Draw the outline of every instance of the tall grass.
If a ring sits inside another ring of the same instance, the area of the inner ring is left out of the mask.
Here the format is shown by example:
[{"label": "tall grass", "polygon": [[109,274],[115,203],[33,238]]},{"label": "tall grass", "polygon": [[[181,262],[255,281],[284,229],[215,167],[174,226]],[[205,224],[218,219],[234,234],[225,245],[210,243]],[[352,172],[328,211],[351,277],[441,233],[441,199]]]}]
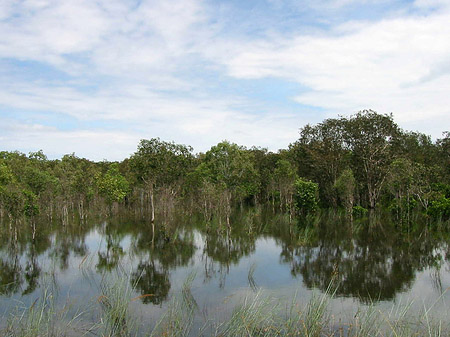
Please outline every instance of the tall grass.
[{"label": "tall grass", "polygon": [[[278,300],[264,295],[261,289],[251,292],[235,306],[229,318],[218,321],[205,316],[204,326],[193,324],[201,312],[192,292],[192,284],[195,279],[195,274],[189,274],[178,293],[174,294],[165,312],[155,326],[147,326],[145,332],[142,323],[133,310],[133,303],[143,297],[151,294],[134,297],[136,293],[134,285],[127,273],[119,269],[115,274],[102,278],[99,285],[99,295],[93,303],[87,304],[83,311],[73,309],[68,302],[59,307],[50,288],[44,289],[41,297],[28,307],[21,305],[7,317],[5,327],[0,332],[1,337],[52,337],[75,336],[129,337],[133,336],[172,337],[205,336],[224,337],[282,337],[287,336],[310,337],[408,337],[415,336],[438,337],[450,336],[450,323],[448,319],[437,317],[433,306],[425,307],[418,313],[411,313],[412,304],[397,303],[388,310],[381,310],[374,304],[362,306],[345,322],[337,324],[331,320],[329,304],[336,290],[332,283],[324,294],[315,294],[305,303],[299,303],[295,295],[286,307]],[[89,323],[89,317],[97,317],[96,323]],[[254,266],[248,273],[253,278]],[[148,317],[139,317],[145,321]]]},{"label": "tall grass", "polygon": [[119,272],[111,278],[110,277],[102,279],[102,281],[100,285],[101,293],[97,300],[101,308],[100,319],[98,325],[101,336],[116,337],[125,337],[130,336],[135,328],[135,321],[130,313],[129,307],[133,294],[134,288],[129,276]]},{"label": "tall grass", "polygon": [[260,336],[275,336],[275,323],[271,311],[273,308],[273,304],[266,298],[262,298],[261,292],[258,292],[253,299],[249,299],[247,296],[244,300],[244,303],[235,308],[231,317],[228,321],[218,325],[215,331],[215,336],[231,337]]},{"label": "tall grass", "polygon": [[150,336],[181,337],[188,336],[191,332],[195,314],[198,309],[197,303],[191,292],[192,283],[195,278],[195,273],[191,273],[183,283],[181,291],[181,295],[174,296],[166,312],[158,322],[151,332]]},{"label": "tall grass", "polygon": [[53,292],[48,288],[44,288],[42,295],[38,298],[28,307],[21,303],[16,308],[6,319],[6,326],[0,334],[5,337],[39,337],[50,336],[55,337],[64,336],[71,334],[80,336],[90,329],[83,326],[83,316],[85,312],[81,311],[77,311],[70,316],[68,314],[72,306],[68,303],[64,304],[62,308],[57,308],[56,299]]}]

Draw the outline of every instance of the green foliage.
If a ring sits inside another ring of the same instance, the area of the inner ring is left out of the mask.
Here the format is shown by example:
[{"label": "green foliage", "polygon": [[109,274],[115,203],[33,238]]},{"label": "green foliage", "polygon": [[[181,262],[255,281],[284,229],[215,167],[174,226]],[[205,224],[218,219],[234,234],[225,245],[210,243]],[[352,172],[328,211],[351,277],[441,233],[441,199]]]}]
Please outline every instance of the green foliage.
[{"label": "green foliage", "polygon": [[294,185],[295,181],[298,177],[293,166],[289,160],[281,159],[276,162],[273,176],[278,189],[281,192],[290,193]]},{"label": "green foliage", "polygon": [[392,201],[388,208],[393,214],[399,214],[403,216],[404,214],[412,211],[416,208],[418,204],[417,200],[413,197],[408,198],[404,196],[404,197]]},{"label": "green foliage", "polygon": [[[351,116],[327,119],[315,125],[307,125],[300,129],[300,138],[287,149],[274,153],[259,147],[246,148],[227,141],[220,142],[204,154],[193,155],[191,147],[154,138],[141,140],[135,153],[121,162],[113,165],[107,162],[96,163],[72,154],[65,155],[61,160],[49,160],[42,150],[25,154],[18,152],[0,151],[0,216],[18,217],[24,215],[33,216],[39,213],[52,218],[55,212],[79,211],[80,218],[84,218],[84,208],[101,207],[124,199],[128,193],[127,205],[141,208],[141,212],[157,209],[165,218],[183,202],[190,205],[190,211],[202,211],[209,222],[217,213],[219,220],[226,213],[228,223],[232,206],[270,203],[274,212],[276,204],[280,212],[292,213],[295,203],[299,212],[306,213],[317,208],[317,199],[325,207],[335,208],[340,204],[350,213],[355,203],[367,209],[385,205],[398,215],[416,206],[434,217],[448,217],[446,198],[450,198],[450,133],[446,133],[434,143],[430,137],[420,133],[402,131],[389,115],[379,114],[371,110],[363,110]],[[303,182],[316,181],[315,196],[309,200],[296,182],[298,176],[304,177]]]},{"label": "green foliage", "polygon": [[149,140],[144,139],[140,141],[137,152],[130,158],[130,166],[139,181],[148,184],[165,185],[175,183],[185,176],[192,166],[193,157],[191,147],[171,142],[162,141],[158,138],[154,138]]},{"label": "green foliage", "polygon": [[345,119],[328,119],[314,126],[308,124],[300,130],[300,139],[290,147],[299,168],[299,174],[312,180],[319,182],[319,190],[322,201],[332,206],[336,206],[336,198],[333,186],[342,168],[346,166],[348,161],[348,152],[344,145],[344,141]]},{"label": "green foliage", "polygon": [[365,208],[359,205],[355,206],[354,206],[352,210],[353,216],[360,217],[365,216],[368,212],[369,211]]},{"label": "green foliage", "polygon": [[221,186],[225,189],[233,193],[237,200],[251,196],[257,193],[258,189],[258,174],[253,165],[251,153],[243,147],[224,141],[212,147],[204,156],[202,164],[200,164],[199,169],[202,173],[202,177],[217,186]]},{"label": "green foliage", "polygon": [[351,213],[353,205],[356,182],[353,173],[351,169],[345,169],[341,174],[334,185],[334,187],[337,191],[340,199],[343,205],[349,213],[350,211]]},{"label": "green foliage", "polygon": [[394,156],[392,143],[397,139],[400,134],[400,130],[393,120],[392,115],[383,115],[371,110],[364,110],[349,118],[345,123],[344,140],[345,147],[351,151],[352,155],[352,168],[356,178],[359,180],[361,189],[366,190],[367,202],[367,206],[374,209],[380,196],[388,171],[389,166]]},{"label": "green foliage", "polygon": [[10,183],[13,182],[14,176],[13,178],[13,174],[10,168],[4,162],[0,161],[0,189]]},{"label": "green foliage", "polygon": [[306,214],[313,212],[317,209],[318,205],[318,184],[316,183],[299,178],[295,182],[295,206],[301,213]]},{"label": "green foliage", "polygon": [[22,178],[23,181],[34,194],[38,195],[46,190],[51,189],[58,184],[56,178],[52,176],[49,172],[43,171],[36,167],[31,166],[27,166],[24,171]]},{"label": "green foliage", "polygon": [[108,203],[117,202],[123,200],[129,191],[129,184],[125,177],[121,175],[118,168],[118,164],[114,163],[110,167],[106,173],[102,175],[98,175],[96,181],[97,187],[101,195],[105,197]]},{"label": "green foliage", "polygon": [[33,192],[27,190],[23,190],[24,201],[24,205],[23,212],[26,216],[31,217],[35,216],[39,214],[39,208],[37,204],[38,198]]},{"label": "green foliage", "polygon": [[440,195],[437,199],[432,201],[430,206],[427,212],[430,215],[436,218],[449,219],[450,217],[450,198],[445,197],[444,195]]}]

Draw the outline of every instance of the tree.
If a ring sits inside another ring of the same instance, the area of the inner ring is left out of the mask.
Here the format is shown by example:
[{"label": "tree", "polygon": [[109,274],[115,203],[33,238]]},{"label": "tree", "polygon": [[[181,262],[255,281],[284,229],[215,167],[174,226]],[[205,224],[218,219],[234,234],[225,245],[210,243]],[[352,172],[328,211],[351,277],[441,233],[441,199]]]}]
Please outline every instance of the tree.
[{"label": "tree", "polygon": [[17,183],[14,176],[12,171],[5,162],[0,159],[0,218],[2,218],[5,212],[12,217],[17,217],[20,212],[22,201],[22,197],[20,193],[14,185]]},{"label": "tree", "polygon": [[275,187],[279,193],[280,201],[280,210],[282,210],[284,204],[291,214],[293,210],[293,197],[295,190],[295,182],[298,177],[292,165],[288,160],[281,159],[276,162],[276,165],[273,176],[274,182]]},{"label": "tree", "polygon": [[140,141],[137,151],[130,159],[130,167],[134,172],[139,182],[144,184],[150,195],[151,212],[151,221],[154,222],[155,218],[155,205],[154,196],[157,189],[167,188],[170,194],[174,197],[177,192],[175,185],[180,186],[180,183],[190,169],[193,161],[192,148],[188,146],[162,141],[158,138],[154,138],[149,140],[144,139]]},{"label": "tree", "polygon": [[334,185],[334,186],[338,193],[338,196],[346,211],[348,215],[352,216],[352,212],[354,203],[354,198],[355,188],[356,182],[353,173],[351,169],[345,169],[341,174]]},{"label": "tree", "polygon": [[129,184],[125,177],[120,174],[119,169],[117,163],[112,163],[105,174],[98,174],[96,178],[96,184],[100,194],[105,198],[110,205],[114,202],[119,202],[124,199],[129,191]]},{"label": "tree", "polygon": [[450,183],[450,132],[448,131],[447,131],[443,133],[443,138],[437,140],[438,152],[438,157],[441,159],[437,162],[442,166],[442,179]]},{"label": "tree", "polygon": [[290,146],[290,151],[294,153],[295,159],[298,163],[299,170],[299,175],[313,180],[319,182],[320,192],[321,199],[328,201],[328,205],[336,206],[336,198],[335,191],[333,187],[341,171],[346,165],[348,151],[344,150],[344,129],[346,120],[342,118],[339,119],[327,119],[323,122],[313,126],[308,124],[300,130],[300,139],[294,144]]},{"label": "tree", "polygon": [[394,199],[390,206],[391,210],[396,213],[398,219],[402,219],[404,215],[407,215],[409,220],[409,214],[416,202],[414,198],[413,199],[412,187],[414,179],[415,167],[408,159],[402,158],[398,158],[391,163],[387,179],[387,188],[394,197]]},{"label": "tree", "polygon": [[258,204],[260,202],[269,201],[271,196],[273,202],[273,197],[272,193],[274,189],[274,183],[273,179],[274,171],[277,161],[282,158],[287,157],[280,154],[281,153],[277,153],[269,152],[266,148],[254,147],[249,150],[253,161],[253,165],[257,172],[257,178],[259,178],[258,187],[259,193],[255,195],[255,204]]},{"label": "tree", "polygon": [[205,155],[202,163],[199,168],[203,173],[203,180],[208,181],[217,187],[220,192],[223,202],[227,225],[230,226],[230,219],[232,200],[240,201],[242,203],[243,199],[253,196],[258,192],[258,174],[253,165],[251,154],[243,147],[224,141],[212,147]]},{"label": "tree", "polygon": [[392,149],[392,145],[401,132],[393,120],[392,115],[383,115],[371,110],[364,110],[359,112],[345,121],[344,139],[347,149],[352,152],[352,161],[353,171],[360,185],[361,189],[366,189],[367,193],[368,206],[373,209],[376,205],[388,173],[389,166],[394,157]]}]

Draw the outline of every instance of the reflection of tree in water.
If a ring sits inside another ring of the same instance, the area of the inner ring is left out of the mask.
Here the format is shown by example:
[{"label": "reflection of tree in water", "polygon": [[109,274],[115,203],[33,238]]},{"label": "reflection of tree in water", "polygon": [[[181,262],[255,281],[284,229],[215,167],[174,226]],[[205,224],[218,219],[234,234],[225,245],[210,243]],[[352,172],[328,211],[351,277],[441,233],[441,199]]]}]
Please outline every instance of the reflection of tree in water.
[{"label": "reflection of tree in water", "polygon": [[154,260],[143,262],[141,261],[138,265],[136,270],[132,274],[131,279],[133,283],[143,296],[141,299],[143,303],[161,304],[167,297],[171,287],[168,270],[156,265]]},{"label": "reflection of tree in water", "polygon": [[140,256],[140,261],[136,269],[132,272],[132,276],[131,280],[142,295],[148,295],[141,298],[143,303],[161,304],[167,297],[171,287],[169,276],[170,269],[189,264],[192,259],[197,248],[194,243],[194,237],[192,232],[181,231],[169,232],[162,230],[156,232],[152,241],[153,235],[152,230],[147,228],[138,235],[132,247],[132,249],[136,255]]},{"label": "reflection of tree in water", "polygon": [[71,254],[79,257],[87,255],[88,249],[85,243],[85,238],[86,232],[81,235],[82,236],[69,233],[60,232],[55,235],[54,240],[53,238],[54,243],[49,254],[53,260],[53,261],[58,263],[60,269],[64,270],[68,269],[69,265],[69,258]]},{"label": "reflection of tree in water", "polygon": [[0,295],[10,295],[15,293],[19,291],[23,282],[23,271],[16,258],[12,260],[0,258]]},{"label": "reflection of tree in water", "polygon": [[123,237],[109,233],[106,236],[106,251],[98,251],[98,261],[96,266],[97,270],[102,271],[110,271],[117,267],[118,263],[119,263],[121,258],[125,255],[121,242]]},{"label": "reflection of tree in water", "polygon": [[41,269],[37,260],[38,256],[47,250],[51,243],[45,235],[36,235],[34,240],[29,240],[31,233],[28,227],[25,226],[19,229],[17,227],[11,228],[7,231],[2,232],[0,247],[0,294],[6,294],[10,295],[19,292],[23,295],[33,292],[38,285],[38,280],[41,273]]},{"label": "reflection of tree in water", "polygon": [[[11,295],[19,292],[23,295],[29,294],[36,290],[39,286],[39,281],[42,271],[40,258],[46,254],[55,262],[59,264],[61,269],[68,269],[68,258],[72,252],[78,255],[85,255],[87,249],[83,239],[87,231],[78,229],[79,233],[74,235],[70,227],[71,226],[63,227],[58,226],[54,228],[45,222],[36,224],[36,231],[33,236],[32,227],[26,223],[9,226],[0,226],[0,294],[7,294]],[[79,228],[79,226],[74,226],[74,228]]]},{"label": "reflection of tree in water", "polygon": [[28,253],[28,257],[25,268],[25,274],[24,276],[27,283],[27,287],[23,290],[22,295],[28,294],[33,292],[37,288],[38,284],[38,280],[41,273],[41,268],[37,261],[37,255],[34,243],[30,248]]},{"label": "reflection of tree in water", "polygon": [[306,287],[317,287],[325,291],[333,278],[338,284],[337,295],[359,297],[362,301],[387,300],[393,299],[397,293],[408,289],[413,283],[416,272],[432,265],[443,257],[436,253],[438,245],[430,236],[422,235],[414,235],[414,241],[401,233],[384,233],[380,230],[372,232],[367,228],[360,233],[356,239],[332,237],[325,237],[312,247],[311,246],[283,247],[282,256],[283,261],[291,264],[291,271],[293,275],[301,274]]},{"label": "reflection of tree in water", "polygon": [[136,254],[148,253],[153,260],[158,260],[163,268],[173,268],[187,265],[191,260],[197,248],[194,243],[194,236],[192,232],[182,230],[173,232],[167,232],[163,230],[156,231],[154,240],[152,240],[151,228],[147,229],[140,232],[134,242],[132,249]]},{"label": "reflection of tree in water", "polygon": [[24,255],[26,256],[25,262],[21,263],[19,251],[13,249],[14,245],[9,247],[11,249],[2,257],[0,257],[0,294],[6,294],[10,295],[21,291],[22,295],[28,294],[34,291],[38,285],[38,280],[41,273],[41,269],[37,261],[37,256],[35,244],[30,244]]},{"label": "reflection of tree in water", "polygon": [[219,265],[218,271],[220,275],[220,286],[223,287],[225,282],[225,275],[229,273],[231,264],[238,264],[242,257],[250,255],[251,253],[255,251],[255,243],[256,239],[253,235],[249,235],[242,231],[240,232],[227,230],[224,232],[219,232],[215,231],[207,232],[204,236],[205,243],[203,251],[203,257],[205,268],[205,280],[210,279],[215,272],[215,263]]}]

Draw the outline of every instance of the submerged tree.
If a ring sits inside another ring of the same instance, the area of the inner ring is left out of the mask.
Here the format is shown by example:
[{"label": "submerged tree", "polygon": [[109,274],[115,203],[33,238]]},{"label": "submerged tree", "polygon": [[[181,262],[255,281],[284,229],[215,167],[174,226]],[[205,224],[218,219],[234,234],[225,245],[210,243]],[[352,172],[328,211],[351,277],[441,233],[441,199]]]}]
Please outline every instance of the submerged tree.
[{"label": "submerged tree", "polygon": [[345,169],[341,174],[334,185],[334,186],[337,191],[338,196],[348,215],[352,216],[352,212],[354,203],[354,197],[356,182],[353,173],[351,169]]},{"label": "submerged tree", "polygon": [[294,158],[298,161],[299,174],[319,183],[322,199],[332,206],[336,206],[336,195],[333,187],[338,177],[344,168],[348,159],[348,152],[344,147],[344,133],[346,120],[342,118],[340,119],[326,119],[325,121],[314,126],[308,124],[300,130],[300,139],[291,146],[291,151],[295,154]]},{"label": "submerged tree", "polygon": [[295,182],[298,177],[292,164],[287,160],[281,159],[276,162],[275,169],[273,175],[273,180],[274,184],[273,188],[275,188],[279,194],[280,208],[282,212],[284,205],[291,215],[293,211],[293,198],[295,191]]},{"label": "submerged tree", "polygon": [[96,184],[100,194],[106,199],[109,205],[116,202],[123,200],[129,191],[129,184],[125,177],[119,172],[118,164],[113,162],[105,174],[98,174],[96,178]]},{"label": "submerged tree", "polygon": [[151,221],[154,222],[155,218],[155,190],[164,190],[172,196],[175,197],[179,190],[181,182],[191,168],[193,160],[192,152],[192,148],[188,146],[162,141],[158,138],[154,138],[149,140],[144,139],[140,141],[137,152],[130,158],[130,165],[139,182],[144,185],[150,195],[151,213]]},{"label": "submerged tree", "polygon": [[224,211],[227,225],[230,226],[230,219],[232,202],[236,201],[241,203],[245,199],[256,195],[258,191],[258,174],[253,165],[251,154],[244,148],[234,144],[224,141],[211,148],[204,156],[201,163],[197,169],[204,185],[211,184],[215,187],[217,193],[220,200],[221,207]]},{"label": "submerged tree", "polygon": [[364,110],[351,117],[345,121],[345,129],[344,134],[345,144],[352,154],[352,164],[353,170],[360,184],[360,189],[367,191],[368,206],[373,209],[378,201],[388,173],[389,166],[393,159],[394,155],[392,145],[400,133],[398,126],[394,123],[392,115],[383,115],[371,110]]}]

